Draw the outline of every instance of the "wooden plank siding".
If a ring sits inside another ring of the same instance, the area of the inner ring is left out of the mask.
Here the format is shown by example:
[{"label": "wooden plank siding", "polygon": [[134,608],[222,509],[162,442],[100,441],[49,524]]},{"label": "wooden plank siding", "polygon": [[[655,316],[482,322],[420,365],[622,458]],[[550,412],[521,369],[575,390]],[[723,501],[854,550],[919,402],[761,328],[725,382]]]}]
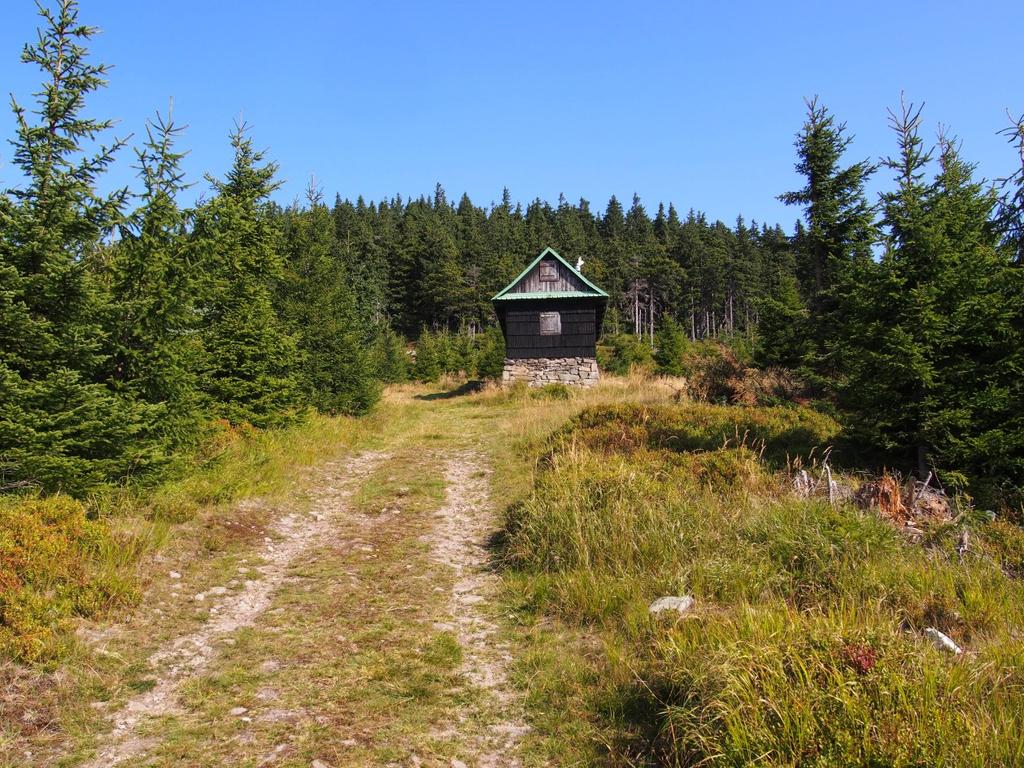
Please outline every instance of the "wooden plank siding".
[{"label": "wooden plank siding", "polygon": [[[502,324],[506,342],[506,357],[513,358],[569,357],[594,357],[597,332],[597,307],[575,300],[529,301],[529,306],[509,308],[503,313]],[[561,333],[556,335],[540,335],[540,312],[558,311],[561,316]]]},{"label": "wooden plank siding", "polygon": [[[540,262],[511,289],[510,293],[560,292],[571,291],[580,291],[589,292],[590,290],[579,278],[572,274],[555,258],[545,258]],[[556,280],[541,280],[541,267],[545,264],[553,264],[556,269]]]}]

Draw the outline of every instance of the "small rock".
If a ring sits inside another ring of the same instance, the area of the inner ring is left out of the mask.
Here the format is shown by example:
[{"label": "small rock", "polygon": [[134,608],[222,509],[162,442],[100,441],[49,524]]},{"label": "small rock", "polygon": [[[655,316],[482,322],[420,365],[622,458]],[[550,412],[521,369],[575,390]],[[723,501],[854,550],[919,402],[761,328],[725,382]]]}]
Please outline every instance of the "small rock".
[{"label": "small rock", "polygon": [[458,759],[453,758],[451,761],[451,768],[468,768],[466,763]]},{"label": "small rock", "polygon": [[169,577],[172,579],[181,579],[182,575],[178,572],[173,570],[169,572]]},{"label": "small rock", "polygon": [[963,653],[963,649],[959,646],[949,637],[940,631],[932,627],[928,627],[924,629],[924,634],[931,639],[933,643],[938,649],[943,650],[959,655]]},{"label": "small rock", "polygon": [[315,759],[310,763],[310,768],[332,768],[329,764],[319,759]]},{"label": "small rock", "polygon": [[239,716],[243,715],[248,711],[246,707],[239,706],[230,710],[229,714],[233,716]]},{"label": "small rock", "polygon": [[664,596],[657,599],[649,605],[649,613],[652,615],[657,615],[663,612],[675,612],[680,615],[683,615],[690,611],[694,604],[694,598],[688,596]]},{"label": "small rock", "polygon": [[194,601],[200,602],[204,601],[206,596],[205,593],[200,593],[196,594],[193,598]]},{"label": "small rock", "polygon": [[217,596],[226,594],[229,590],[223,586],[217,586],[210,588],[206,593],[212,595],[217,595]]}]

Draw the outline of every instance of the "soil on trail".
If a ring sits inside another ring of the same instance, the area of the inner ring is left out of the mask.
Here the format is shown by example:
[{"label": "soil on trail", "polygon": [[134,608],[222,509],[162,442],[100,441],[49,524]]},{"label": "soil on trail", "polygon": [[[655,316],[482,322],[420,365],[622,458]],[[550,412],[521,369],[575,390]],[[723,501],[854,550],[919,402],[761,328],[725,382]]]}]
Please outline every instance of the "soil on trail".
[{"label": "soil on trail", "polygon": [[[208,586],[188,602],[210,615],[148,655],[150,689],[133,696],[106,719],[111,730],[99,736],[87,760],[70,764],[92,768],[145,765],[354,766],[358,765],[519,768],[521,743],[528,732],[519,698],[508,676],[513,654],[498,602],[499,578],[490,567],[488,545],[499,523],[490,498],[490,456],[464,436],[423,450],[395,441],[389,450],[363,453],[313,469],[294,490],[294,504],[278,502],[268,531],[227,586]],[[237,674],[239,668],[252,678],[251,689],[237,688],[212,709],[193,693]]]},{"label": "soil on trail", "polygon": [[[193,597],[196,602],[214,602],[208,619],[195,631],[179,637],[149,657],[149,664],[155,673],[155,683],[151,689],[130,699],[124,707],[112,715],[113,729],[93,760],[84,764],[88,768],[102,768],[130,764],[154,744],[154,739],[140,735],[136,730],[145,720],[181,713],[177,692],[185,681],[201,673],[217,655],[216,642],[244,627],[251,626],[269,606],[274,592],[287,578],[289,568],[313,542],[321,541],[330,534],[338,516],[344,514],[348,500],[357,488],[357,483],[368,475],[384,456],[379,453],[364,453],[342,463],[327,463],[318,473],[314,506],[307,512],[287,514],[276,521],[260,555],[262,564],[254,568],[256,578],[247,578],[240,592],[230,592],[227,587],[216,586]],[[258,500],[243,503],[258,504]]]},{"label": "soil on trail", "polygon": [[[438,628],[453,631],[463,650],[463,673],[472,684],[485,693],[484,706],[492,709],[492,716],[481,731],[475,732],[464,746],[472,751],[474,764],[482,768],[515,767],[521,764],[513,755],[516,746],[528,729],[519,717],[512,715],[516,710],[516,697],[509,684],[507,673],[512,657],[508,644],[500,639],[498,625],[490,611],[497,587],[496,576],[488,568],[487,542],[495,528],[495,522],[488,514],[488,479],[490,472],[479,456],[471,452],[463,452],[449,458],[445,473],[447,502],[436,514],[436,526],[431,539],[435,561],[453,569],[456,575],[449,601],[449,620],[437,624]],[[478,717],[479,713],[463,711],[458,714],[460,723]],[[458,727],[439,735],[459,739]]]}]

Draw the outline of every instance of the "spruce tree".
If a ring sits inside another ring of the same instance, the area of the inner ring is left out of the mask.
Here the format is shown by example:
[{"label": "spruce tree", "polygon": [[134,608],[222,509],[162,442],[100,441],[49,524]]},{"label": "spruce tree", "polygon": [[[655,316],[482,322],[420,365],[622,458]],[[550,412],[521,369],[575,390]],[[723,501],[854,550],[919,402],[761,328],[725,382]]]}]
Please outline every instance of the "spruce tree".
[{"label": "spruce tree", "polygon": [[923,430],[925,398],[935,379],[935,346],[941,331],[935,305],[936,248],[933,237],[936,221],[929,216],[929,187],[924,178],[930,156],[920,137],[920,109],[904,103],[899,114],[890,112],[890,124],[897,137],[899,155],[886,159],[884,165],[895,173],[896,189],[882,196],[883,223],[886,233],[885,250],[880,263],[862,262],[845,273],[843,296],[835,334],[845,378],[840,382],[840,401],[849,413],[855,431],[864,442],[902,455],[908,460],[914,455],[921,468],[925,467],[927,446]]},{"label": "spruce tree", "polygon": [[416,345],[416,355],[414,369],[414,376],[418,381],[431,382],[437,381],[441,373],[441,368],[438,356],[437,344],[433,334],[425,326],[421,332]]},{"label": "spruce tree", "polygon": [[755,358],[760,365],[781,367],[793,369],[799,368],[813,352],[813,333],[809,326],[809,313],[799,294],[796,279],[790,275],[783,274],[778,279],[778,283],[772,295],[765,296],[757,303],[758,317],[755,351]]},{"label": "spruce tree", "polygon": [[44,26],[35,42],[25,46],[21,61],[38,66],[45,78],[32,114],[12,98],[16,127],[13,159],[24,178],[24,185],[7,190],[0,212],[0,417],[0,487],[25,484],[80,493],[106,481],[124,477],[147,465],[153,459],[152,444],[139,438],[145,419],[143,408],[116,394],[104,383],[105,339],[102,324],[107,302],[100,285],[102,239],[120,222],[127,191],[101,196],[95,186],[125,142],[115,139],[109,145],[100,144],[112,122],[82,116],[88,96],[105,85],[106,65],[90,63],[85,45],[96,30],[80,23],[75,0],[60,0],[55,11],[39,7]]},{"label": "spruce tree", "polygon": [[685,372],[683,365],[683,357],[686,347],[686,338],[685,333],[677,321],[670,315],[665,315],[656,334],[654,359],[659,373],[669,376],[683,376]]},{"label": "spruce tree", "polygon": [[331,213],[323,203],[318,191],[312,186],[308,192],[309,208],[297,214],[288,235],[288,273],[286,283],[285,314],[298,339],[302,359],[301,372],[306,401],[324,413],[357,415],[367,412],[377,401],[379,388],[374,376],[374,366],[368,343],[370,332],[360,318],[360,312],[348,274],[333,257],[334,223]]},{"label": "spruce tree", "polygon": [[961,158],[957,140],[940,136],[939,171],[929,197],[929,212],[934,221],[935,307],[937,325],[934,380],[925,400],[924,437],[940,465],[964,470],[972,477],[1015,485],[1018,494],[1024,494],[1024,383],[1020,374],[1024,367],[1024,279],[999,246],[999,232],[991,223],[998,202],[994,191],[974,178],[974,166]]},{"label": "spruce tree", "polygon": [[479,378],[497,380],[501,379],[504,370],[505,352],[505,341],[499,326],[490,326],[483,335],[477,362],[477,374]]},{"label": "spruce tree", "polygon": [[974,478],[997,477],[1024,488],[1024,419],[1020,406],[1024,393],[1019,372],[1024,361],[1024,287],[1006,255],[999,250],[999,235],[991,220],[997,203],[995,193],[973,178],[973,166],[961,159],[956,141],[940,136],[939,172],[932,182],[925,181],[927,153],[919,136],[920,110],[907,105],[891,118],[901,150],[885,164],[896,172],[897,190],[882,196],[887,247],[879,265],[865,264],[847,282],[848,294],[841,307],[841,348],[844,374],[839,398],[857,435],[916,465],[922,476],[932,468],[963,471]]},{"label": "spruce tree", "polygon": [[421,231],[421,238],[418,249],[418,270],[421,282],[421,289],[416,297],[422,300],[423,320],[449,328],[458,328],[463,320],[474,316],[478,303],[471,289],[460,255],[458,240],[458,221],[455,212],[447,201],[445,191],[441,185],[436,184],[433,206],[425,209],[425,225]]},{"label": "spruce tree", "polygon": [[215,195],[196,211],[194,242],[201,273],[200,306],[204,359],[199,382],[212,414],[235,424],[248,423],[258,426],[276,426],[294,420],[303,408],[297,340],[283,325],[272,302],[272,292],[283,277],[279,227],[271,216],[269,196],[278,185],[274,180],[277,164],[265,162],[264,153],[255,150],[244,125],[239,124],[230,136],[235,155],[232,166],[223,182],[208,176]]},{"label": "spruce tree", "polygon": [[997,221],[1004,238],[1005,247],[1010,251],[1012,259],[1017,266],[1024,266],[1024,113],[1015,119],[1011,119],[1009,126],[999,133],[1005,136],[1017,155],[1015,171],[1008,176],[999,180],[1003,193],[1001,198]]},{"label": "spruce tree", "polygon": [[121,227],[121,239],[113,250],[111,288],[115,301],[110,314],[110,343],[109,376],[118,389],[151,406],[148,430],[168,448],[179,447],[194,437],[200,418],[196,388],[196,373],[200,352],[195,306],[193,300],[195,281],[187,232],[189,213],[178,208],[176,197],[186,186],[180,164],[184,155],[173,147],[183,129],[158,114],[154,122],[146,123],[147,139],[142,149],[136,149],[138,173],[143,185],[140,205]]},{"label": "spruce tree", "polygon": [[409,376],[409,368],[408,357],[404,338],[393,330],[390,325],[385,325],[377,336],[374,346],[374,358],[377,378],[384,383],[400,383],[406,381]]},{"label": "spruce tree", "polygon": [[807,115],[804,125],[795,142],[798,158],[796,169],[807,181],[802,189],[781,195],[779,199],[787,204],[803,206],[807,227],[800,232],[798,256],[802,264],[811,316],[810,328],[815,338],[814,354],[807,357],[804,373],[810,376],[819,374],[818,383],[828,385],[835,371],[831,343],[837,336],[833,315],[838,284],[853,267],[860,267],[871,258],[871,248],[877,237],[872,208],[867,201],[864,186],[876,167],[865,160],[843,167],[842,160],[852,141],[843,123],[837,123],[833,115],[815,99],[807,100]]},{"label": "spruce tree", "polygon": [[779,199],[787,204],[804,206],[807,227],[804,245],[809,271],[813,278],[811,299],[816,312],[820,313],[843,265],[853,260],[868,258],[875,235],[872,211],[864,192],[864,185],[876,167],[865,159],[842,168],[841,160],[852,142],[844,123],[837,124],[833,115],[815,99],[807,100],[807,118],[795,142],[798,158],[796,169],[807,181],[801,190],[782,194]]}]

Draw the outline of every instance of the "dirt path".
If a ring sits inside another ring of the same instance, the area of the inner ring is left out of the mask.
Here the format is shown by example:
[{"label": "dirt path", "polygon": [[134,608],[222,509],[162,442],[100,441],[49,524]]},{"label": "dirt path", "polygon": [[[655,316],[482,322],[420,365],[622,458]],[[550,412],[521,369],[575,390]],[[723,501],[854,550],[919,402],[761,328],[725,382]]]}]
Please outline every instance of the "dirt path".
[{"label": "dirt path", "polygon": [[[498,584],[496,575],[488,569],[487,543],[497,524],[488,512],[489,470],[478,454],[462,452],[449,457],[445,471],[446,491],[445,505],[435,514],[436,526],[430,538],[435,562],[454,569],[455,579],[448,603],[450,617],[436,627],[454,632],[463,650],[462,672],[471,685],[482,690],[486,712],[463,710],[457,714],[458,724],[437,735],[458,741],[468,752],[469,764],[484,768],[517,767],[521,762],[512,754],[528,728],[517,713],[517,699],[508,682],[508,667],[512,659],[508,645],[500,639],[499,626],[491,614]],[[483,729],[471,727],[482,722],[486,725]]]},{"label": "dirt path", "polygon": [[273,594],[287,579],[289,569],[314,542],[322,541],[330,535],[338,517],[345,513],[348,500],[361,480],[369,475],[384,456],[379,453],[364,453],[344,462],[329,463],[319,470],[313,504],[308,513],[290,513],[277,520],[259,555],[263,563],[254,569],[254,577],[247,577],[241,589],[233,592],[227,586],[216,586],[196,595],[193,600],[212,604],[209,618],[195,631],[177,638],[150,656],[149,663],[155,674],[155,685],[149,690],[130,699],[124,707],[112,715],[113,729],[93,760],[85,764],[86,768],[106,768],[134,761],[154,744],[154,740],[139,733],[139,727],[149,719],[182,713],[177,693],[184,682],[204,672],[217,655],[216,642],[244,627],[252,626],[270,605]]}]

